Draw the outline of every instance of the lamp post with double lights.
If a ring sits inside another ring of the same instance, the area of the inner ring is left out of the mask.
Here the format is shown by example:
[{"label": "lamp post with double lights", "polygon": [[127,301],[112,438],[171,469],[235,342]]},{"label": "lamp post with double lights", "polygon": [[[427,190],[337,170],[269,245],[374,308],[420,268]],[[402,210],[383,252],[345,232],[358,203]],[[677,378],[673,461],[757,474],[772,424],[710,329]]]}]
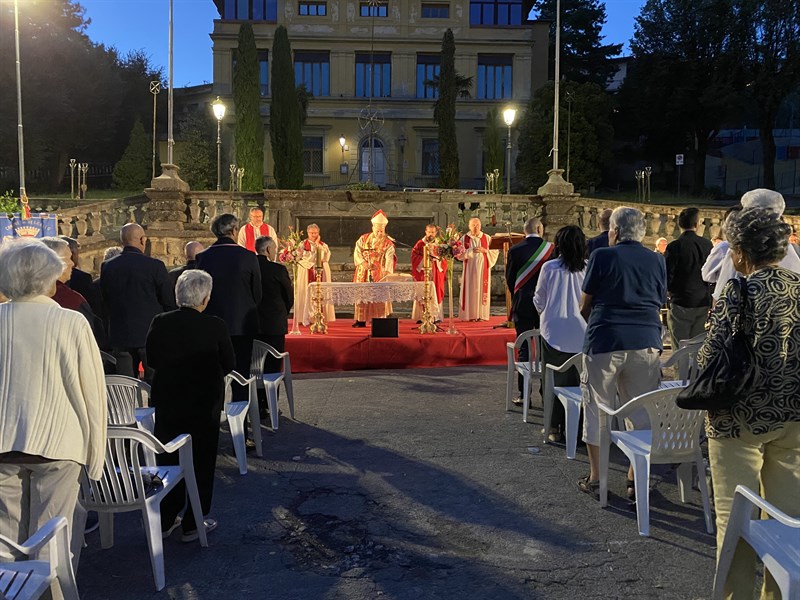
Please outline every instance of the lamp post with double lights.
[{"label": "lamp post with double lights", "polygon": [[507,146],[506,147],[507,151],[506,178],[507,182],[506,193],[511,194],[511,161],[512,141],[511,137],[512,133],[511,129],[516,116],[516,109],[512,108],[506,108],[503,113],[503,119],[508,128]]},{"label": "lamp post with double lights", "polygon": [[221,191],[221,149],[222,145],[221,134],[221,123],[225,115],[226,110],[226,106],[221,100],[219,96],[217,96],[215,101],[212,103],[212,107],[214,115],[217,120],[217,185],[216,187],[217,191]]}]

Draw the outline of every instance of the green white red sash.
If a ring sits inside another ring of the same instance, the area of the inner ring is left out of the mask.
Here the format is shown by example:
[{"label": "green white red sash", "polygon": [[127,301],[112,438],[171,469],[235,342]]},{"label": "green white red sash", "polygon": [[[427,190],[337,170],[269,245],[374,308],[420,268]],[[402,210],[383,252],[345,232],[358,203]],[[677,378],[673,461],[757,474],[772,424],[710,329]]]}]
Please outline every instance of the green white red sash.
[{"label": "green white red sash", "polygon": [[524,286],[538,271],[543,263],[550,258],[554,250],[554,244],[544,241],[531,256],[528,260],[517,272],[515,280],[514,293]]}]

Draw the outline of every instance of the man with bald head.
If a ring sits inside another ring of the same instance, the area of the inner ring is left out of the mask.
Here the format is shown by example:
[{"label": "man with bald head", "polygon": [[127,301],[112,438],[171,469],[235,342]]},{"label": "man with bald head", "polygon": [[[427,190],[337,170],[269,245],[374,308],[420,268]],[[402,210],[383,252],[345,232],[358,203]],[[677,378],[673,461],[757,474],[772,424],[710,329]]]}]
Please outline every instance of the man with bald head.
[{"label": "man with bald head", "polygon": [[595,249],[609,247],[609,232],[612,209],[608,208],[602,211],[599,216],[599,224],[601,231],[599,235],[587,240],[587,244],[588,254],[591,254]]},{"label": "man with bald head", "polygon": [[145,350],[146,337],[153,317],[159,314],[176,308],[174,292],[164,262],[144,255],[147,237],[142,227],[134,222],[122,227],[120,237],[123,247],[122,253],[104,263],[100,278],[100,288],[108,312],[109,328],[108,336],[113,355],[117,360],[117,373],[134,377],[138,374],[138,366],[141,361],[144,368],[146,381],[152,381],[152,371],[148,365]]},{"label": "man with bald head", "polygon": [[196,255],[204,249],[202,244],[197,241],[190,241],[185,246],[185,255],[187,261],[185,265],[169,270],[169,277],[174,288],[176,286],[177,280],[184,271],[190,270],[196,268]]}]

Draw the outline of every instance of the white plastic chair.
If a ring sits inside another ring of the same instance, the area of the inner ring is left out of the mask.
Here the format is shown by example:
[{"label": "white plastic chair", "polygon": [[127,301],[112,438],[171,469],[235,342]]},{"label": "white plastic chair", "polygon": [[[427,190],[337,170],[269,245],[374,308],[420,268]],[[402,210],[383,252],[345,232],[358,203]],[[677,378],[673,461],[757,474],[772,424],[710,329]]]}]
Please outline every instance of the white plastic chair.
[{"label": "white plastic chair", "polygon": [[[736,485],[732,508],[725,533],[714,580],[713,599],[718,600],[724,598],[724,585],[730,569],[735,549],[740,538],[750,545],[774,579],[780,590],[782,600],[800,600],[800,518],[791,518],[745,486]],[[758,508],[772,518],[763,520],[753,518],[753,508]]]},{"label": "white plastic chair", "polygon": [[154,433],[155,415],[155,408],[148,406],[151,390],[150,385],[145,382],[135,378],[119,375],[105,375],[108,409],[108,424],[113,425],[136,425],[150,433]]},{"label": "white plastic chair", "polygon": [[[190,434],[182,434],[165,445],[148,432],[128,427],[109,426],[105,463],[102,478],[98,481],[89,480],[84,471],[79,499],[85,510],[99,512],[101,545],[104,549],[112,547],[114,542],[113,523],[113,514],[118,512],[141,511],[147,538],[156,590],[160,591],[165,585],[165,577],[161,526],[160,503],[181,479],[185,480],[187,491],[194,515],[201,546],[208,546],[202,511],[195,476],[192,457],[192,442]],[[142,467],[139,457],[140,446],[156,454],[179,452],[179,466]],[[150,490],[145,490],[142,474],[157,475],[161,480],[161,484]]]},{"label": "white plastic chair", "polygon": [[[265,389],[270,415],[271,423],[273,430],[278,430],[279,425],[278,402],[278,388],[283,381],[291,418],[295,417],[290,358],[288,352],[279,352],[270,345],[258,340],[254,340],[251,358],[250,376],[256,378],[257,385]],[[264,373],[264,363],[267,355],[271,355],[276,358],[281,359],[283,363],[282,371],[275,373]],[[255,402],[257,407],[257,401],[251,394],[251,403]]]},{"label": "white plastic chair", "polygon": [[706,331],[693,337],[688,339],[678,340],[679,348],[682,348],[690,346],[697,346],[699,350],[699,348],[705,340],[707,336],[707,332]]},{"label": "white plastic chair", "polygon": [[[637,518],[640,536],[649,536],[649,480],[651,464],[679,464],[677,472],[681,501],[685,503],[687,491],[691,489],[692,464],[696,466],[699,473],[704,473],[704,466],[699,443],[699,437],[705,411],[692,411],[679,408],[674,402],[682,387],[673,387],[641,394],[615,411],[598,402],[599,409],[606,415],[600,414],[600,503],[602,507],[607,506],[609,454],[611,443],[615,443],[629,459],[633,468],[636,498]],[[652,428],[628,431],[612,430],[610,425],[614,416],[621,420],[642,409],[646,410]],[[708,490],[705,477],[699,477],[698,482],[702,498],[707,532],[714,533]]]},{"label": "white plastic chair", "polygon": [[544,394],[543,398],[544,416],[544,443],[548,443],[547,433],[552,416],[554,399],[557,398],[563,406],[565,411],[565,430],[566,454],[568,459],[574,459],[576,455],[577,440],[579,433],[578,429],[582,402],[582,395],[581,388],[577,386],[554,386],[554,376],[556,372],[563,373],[574,367],[580,373],[582,369],[583,354],[578,353],[559,366],[547,364],[544,376]]},{"label": "white plastic chair", "polygon": [[[507,375],[506,412],[511,410],[514,391],[518,388],[517,379],[518,374],[523,377],[523,421],[527,422],[528,413],[533,381],[542,379],[540,329],[532,329],[519,335],[513,344],[509,341],[506,345],[507,355]],[[529,346],[529,359],[525,361],[518,361],[518,351],[526,340]]]},{"label": "white plastic chair", "polygon": [[699,367],[697,361],[697,354],[700,348],[700,344],[695,343],[686,345],[674,351],[668,359],[662,362],[661,366],[661,370],[672,367],[677,367],[678,380],[674,380],[682,383],[682,385],[686,385],[696,377],[699,372]]},{"label": "white plastic chair", "polygon": [[222,415],[228,421],[235,453],[239,469],[240,475],[247,475],[247,465],[245,432],[246,428],[245,421],[249,413],[257,456],[263,456],[259,414],[257,403],[252,400],[254,396],[251,392],[248,401],[232,401],[231,383],[235,381],[239,384],[251,388],[255,388],[255,377],[246,379],[236,371],[232,372],[225,376],[225,388],[224,405]]},{"label": "white plastic chair", "polygon": [[[9,600],[32,600],[40,598],[50,588],[53,581],[57,580],[65,600],[79,600],[78,590],[70,557],[69,544],[68,523],[66,517],[60,516],[51,519],[43,525],[41,529],[20,545],[0,534],[0,543],[31,558],[30,560],[8,563],[0,563],[0,597]],[[48,548],[48,560],[40,560],[39,556],[44,547]]]}]

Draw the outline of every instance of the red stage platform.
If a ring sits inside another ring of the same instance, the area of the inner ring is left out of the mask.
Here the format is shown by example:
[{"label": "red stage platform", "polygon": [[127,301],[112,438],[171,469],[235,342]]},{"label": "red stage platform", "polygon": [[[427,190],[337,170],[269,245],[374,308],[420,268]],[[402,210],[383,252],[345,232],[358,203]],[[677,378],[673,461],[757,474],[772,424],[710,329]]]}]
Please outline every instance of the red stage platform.
[{"label": "red stage platform", "polygon": [[[338,320],[329,326],[328,333],[324,335],[312,335],[307,327],[301,327],[302,335],[286,335],[286,350],[290,353],[292,373],[343,371],[373,369],[392,369],[476,365],[506,365],[506,343],[515,341],[515,329],[493,327],[504,322],[504,317],[494,317],[488,322],[454,322],[459,334],[449,335],[443,331],[424,335],[418,333],[418,325],[409,319],[399,320],[399,338],[371,338],[371,328],[352,328],[353,320]],[[447,321],[440,324],[446,329]]]}]

